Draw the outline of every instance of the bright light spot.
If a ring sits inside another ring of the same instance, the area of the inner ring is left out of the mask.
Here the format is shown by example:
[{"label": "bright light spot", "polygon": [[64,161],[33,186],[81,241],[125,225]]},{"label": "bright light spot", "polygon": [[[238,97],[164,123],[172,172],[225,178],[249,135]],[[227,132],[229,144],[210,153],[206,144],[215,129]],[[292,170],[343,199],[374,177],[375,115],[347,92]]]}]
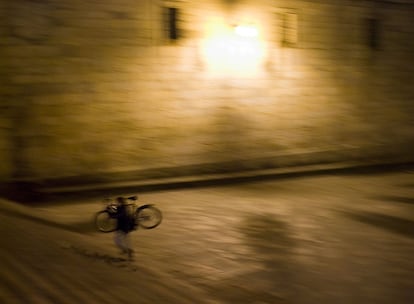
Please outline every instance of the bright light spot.
[{"label": "bright light spot", "polygon": [[239,25],[235,27],[234,30],[236,34],[237,35],[241,37],[257,37],[258,35],[258,31],[256,27],[244,25]]},{"label": "bright light spot", "polygon": [[265,53],[263,44],[259,39],[258,31],[255,27],[247,26],[238,26],[233,28],[224,24],[215,23],[211,25],[206,33],[206,38],[203,40],[202,47],[203,56],[209,73],[219,77],[221,76],[250,77],[260,72],[264,58]]}]

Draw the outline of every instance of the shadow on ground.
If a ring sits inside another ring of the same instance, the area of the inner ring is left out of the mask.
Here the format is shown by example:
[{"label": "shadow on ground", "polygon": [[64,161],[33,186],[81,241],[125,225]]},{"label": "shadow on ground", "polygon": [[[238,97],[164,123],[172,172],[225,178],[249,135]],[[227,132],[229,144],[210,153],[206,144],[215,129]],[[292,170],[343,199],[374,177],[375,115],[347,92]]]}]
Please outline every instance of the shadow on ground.
[{"label": "shadow on ground", "polygon": [[126,257],[122,257],[114,256],[109,254],[105,254],[88,249],[77,246],[71,245],[63,246],[63,248],[70,250],[75,253],[89,259],[96,261],[100,261],[114,267],[121,268],[131,271],[135,271],[139,270],[141,272],[146,272],[145,268],[134,263]]},{"label": "shadow on ground", "polygon": [[242,273],[226,279],[206,287],[210,294],[213,294],[225,303],[263,303],[282,304],[293,303],[289,300],[291,292],[291,276],[292,272],[290,268],[292,264],[290,256],[294,243],[289,234],[289,225],[282,221],[272,214],[265,214],[263,215],[249,215],[242,222],[238,228],[245,242],[252,251],[250,259],[259,264],[260,268],[258,270]]},{"label": "shadow on ground", "polygon": [[94,226],[94,222],[92,217],[87,221],[82,221],[76,222],[69,224],[59,223],[59,222],[43,218],[39,216],[28,214],[13,210],[4,209],[0,208],[0,212],[14,216],[33,221],[39,223],[52,227],[58,228],[73,232],[82,233],[88,233],[97,231]]},{"label": "shadow on ground", "polygon": [[410,204],[414,205],[414,198],[410,197],[396,196],[378,196],[374,198],[377,199],[384,201],[396,202],[397,203]]},{"label": "shadow on ground", "polygon": [[398,217],[372,212],[360,212],[356,213],[348,212],[343,212],[346,216],[354,220],[380,228],[388,230],[388,231],[402,235],[406,237],[414,238],[414,221]]},{"label": "shadow on ground", "polygon": [[406,183],[401,185],[402,187],[413,188],[414,190],[414,183]]},{"label": "shadow on ground", "polygon": [[266,214],[262,215],[252,215],[247,217],[242,223],[240,230],[245,236],[245,240],[248,245],[257,252],[257,254],[273,262],[290,254],[290,252],[294,244],[293,240],[289,237],[289,225],[285,222],[280,220],[273,214]]}]

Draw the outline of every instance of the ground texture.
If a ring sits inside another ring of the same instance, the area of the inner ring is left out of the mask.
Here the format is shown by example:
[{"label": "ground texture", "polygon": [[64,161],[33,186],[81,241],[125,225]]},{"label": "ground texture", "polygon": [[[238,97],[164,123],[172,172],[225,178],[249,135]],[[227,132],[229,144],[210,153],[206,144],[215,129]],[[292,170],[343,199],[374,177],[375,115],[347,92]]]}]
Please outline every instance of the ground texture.
[{"label": "ground texture", "polygon": [[146,193],[139,194],[141,203],[154,203],[163,211],[164,219],[160,226],[152,230],[138,230],[133,233],[133,242],[136,252],[135,261],[127,262],[113,245],[113,235],[96,232],[93,225],[93,213],[103,208],[102,197],[80,197],[30,206],[4,200],[0,201],[0,227],[2,235],[0,278],[0,303],[245,303],[296,303],[300,304],[327,303],[414,303],[414,179],[414,172],[406,170],[397,172],[362,174],[324,175],[271,180],[232,185]]}]

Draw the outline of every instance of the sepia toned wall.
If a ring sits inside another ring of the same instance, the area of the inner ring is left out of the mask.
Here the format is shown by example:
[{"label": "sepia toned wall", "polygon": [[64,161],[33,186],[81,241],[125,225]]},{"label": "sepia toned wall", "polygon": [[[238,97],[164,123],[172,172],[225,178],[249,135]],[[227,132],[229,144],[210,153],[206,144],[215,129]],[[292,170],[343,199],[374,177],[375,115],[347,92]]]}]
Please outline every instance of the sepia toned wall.
[{"label": "sepia toned wall", "polygon": [[[414,4],[392,3],[401,1],[261,1],[213,0],[209,1],[103,0],[17,0],[0,3],[0,80],[0,162],[0,179],[28,180],[163,168],[205,168],[210,172],[265,168],[287,165],[365,159],[410,158],[410,148],[414,143],[414,89],[412,85],[414,44]],[[258,36],[231,39],[234,27],[241,24],[254,27]],[[177,8],[177,37],[169,37],[167,8]],[[287,15],[296,19],[290,23],[282,22]],[[286,32],[286,26],[295,26]]]}]

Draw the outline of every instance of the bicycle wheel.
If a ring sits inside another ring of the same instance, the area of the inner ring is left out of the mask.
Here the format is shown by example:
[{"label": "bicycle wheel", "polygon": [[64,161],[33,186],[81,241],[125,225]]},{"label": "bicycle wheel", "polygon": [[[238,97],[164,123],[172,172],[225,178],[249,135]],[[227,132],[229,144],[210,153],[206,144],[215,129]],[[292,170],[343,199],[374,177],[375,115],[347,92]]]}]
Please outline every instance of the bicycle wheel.
[{"label": "bicycle wheel", "polygon": [[138,225],[145,229],[152,229],[156,227],[161,223],[162,219],[162,214],[160,210],[153,206],[149,205],[145,205],[143,206],[142,206],[136,210],[136,221],[137,225]]},{"label": "bicycle wheel", "polygon": [[117,222],[116,218],[111,217],[109,213],[105,210],[102,211],[98,212],[97,212],[95,216],[95,225],[97,229],[101,232],[106,232],[104,233],[112,232],[116,230]]}]

